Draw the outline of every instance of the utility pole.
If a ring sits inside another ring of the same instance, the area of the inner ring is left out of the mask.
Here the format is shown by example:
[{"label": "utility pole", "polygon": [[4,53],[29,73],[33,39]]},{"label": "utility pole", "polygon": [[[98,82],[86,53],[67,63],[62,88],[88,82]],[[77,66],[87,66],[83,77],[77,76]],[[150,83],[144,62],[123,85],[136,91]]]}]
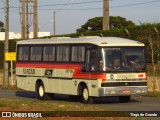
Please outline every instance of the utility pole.
[{"label": "utility pole", "polygon": [[103,0],[103,30],[109,30],[109,0]]},{"label": "utility pole", "polygon": [[24,39],[26,38],[26,34],[25,36],[26,32],[26,25],[25,21],[26,23],[25,16],[25,0],[21,0],[22,4],[22,25],[20,26],[22,26],[21,30],[22,28],[21,32],[22,30],[21,34],[21,38]]},{"label": "utility pole", "polygon": [[53,15],[54,13],[53,18],[53,32],[55,36],[56,32],[56,12],[54,11]]},{"label": "utility pole", "polygon": [[26,38],[29,39],[29,21],[28,12],[29,14],[28,7],[28,0],[26,0]]},{"label": "utility pole", "polygon": [[7,51],[8,53],[8,47],[9,49],[8,45],[9,37],[9,0],[6,0],[6,6],[5,13],[6,11],[5,20],[5,36],[4,51],[4,62],[3,73],[4,71],[3,76],[3,84],[4,86],[8,86],[9,85],[9,81],[8,72],[9,74],[8,69],[8,63],[5,59],[5,55]]},{"label": "utility pole", "polygon": [[35,39],[36,38],[38,37],[38,19],[37,6],[37,0],[34,0],[34,4],[33,2],[34,6],[33,4],[34,8],[34,12],[33,10],[34,17],[33,15],[34,23],[33,21],[34,26],[33,24],[34,30],[33,29],[34,34],[33,34]]},{"label": "utility pole", "polygon": [[[38,13],[37,6],[38,2],[37,1],[39,0],[20,0],[20,1],[22,4],[22,36],[21,34],[23,40],[24,39],[28,39],[29,37],[29,30],[31,22],[31,20],[29,23],[29,16],[31,19],[31,14],[33,14],[33,36],[34,38],[38,37]],[[29,11],[29,4],[30,4],[33,3],[33,11],[31,11],[33,12]]]}]

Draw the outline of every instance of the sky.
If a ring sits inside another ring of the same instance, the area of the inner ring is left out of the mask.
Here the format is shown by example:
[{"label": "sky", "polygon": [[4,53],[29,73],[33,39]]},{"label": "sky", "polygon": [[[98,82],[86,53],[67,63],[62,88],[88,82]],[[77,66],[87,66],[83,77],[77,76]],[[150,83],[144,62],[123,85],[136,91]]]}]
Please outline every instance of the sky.
[{"label": "sky", "polygon": [[[76,29],[80,28],[83,24],[87,22],[87,20],[95,17],[99,17],[103,15],[103,0],[38,0],[38,23],[39,31],[42,32],[51,32],[52,35],[53,33],[53,16],[54,10],[56,13],[56,34],[62,34],[75,33]],[[110,16],[120,16],[132,21],[137,24],[144,23],[160,23],[160,0],[111,0],[109,1],[110,9]],[[9,25],[9,31],[12,32],[21,32],[21,18],[19,13],[21,12],[21,5],[20,0],[10,0]],[[5,24],[5,1],[7,0],[0,0],[0,21],[4,22]],[[29,20],[31,24],[33,20],[33,17],[32,16]],[[30,27],[30,32],[32,32],[33,31],[32,24]],[[30,3],[30,7],[29,11],[32,11],[32,7]]]}]

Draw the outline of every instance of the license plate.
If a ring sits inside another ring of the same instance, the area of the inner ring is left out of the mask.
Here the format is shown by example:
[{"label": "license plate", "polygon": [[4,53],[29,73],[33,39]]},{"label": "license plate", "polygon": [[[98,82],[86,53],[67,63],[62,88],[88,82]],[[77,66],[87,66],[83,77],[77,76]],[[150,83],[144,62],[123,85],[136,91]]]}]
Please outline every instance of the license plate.
[{"label": "license plate", "polygon": [[125,94],[128,94],[132,92],[129,90],[123,90],[124,95]]}]

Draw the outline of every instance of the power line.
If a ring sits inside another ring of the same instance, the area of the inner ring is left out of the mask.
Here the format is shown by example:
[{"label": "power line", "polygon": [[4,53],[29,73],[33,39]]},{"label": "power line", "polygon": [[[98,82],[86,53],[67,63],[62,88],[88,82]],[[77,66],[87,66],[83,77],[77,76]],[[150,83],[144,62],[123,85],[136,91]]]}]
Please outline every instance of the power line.
[{"label": "power line", "polygon": [[[51,7],[55,6],[59,6],[66,5],[64,6],[71,5],[75,5],[84,4],[95,3],[104,2],[102,0],[100,1],[95,1],[83,2],[79,2],[75,3],[77,2],[71,3],[60,4],[50,5],[41,5],[37,7],[46,7],[53,6]],[[129,6],[133,6],[138,5],[147,4],[151,3],[160,2],[160,0],[156,0],[152,1],[144,2],[138,3],[130,4],[118,6],[109,7],[111,8],[124,7]],[[113,1],[115,0],[111,0],[109,1]]]},{"label": "power line", "polygon": [[[103,1],[91,1],[89,2],[85,2],[71,3],[58,4],[50,5],[43,5],[37,6],[38,8],[48,6],[48,7],[50,6],[54,7],[52,6],[61,6],[59,5],[63,6],[62,5],[68,6],[67,5],[82,4],[87,4],[92,3],[101,2]],[[113,6],[109,7],[111,8],[117,8],[124,7],[133,6],[147,4],[158,2],[160,2],[160,0],[156,0],[152,1],[138,3],[130,4],[125,5]],[[96,9],[94,10],[99,9],[104,9],[102,8],[82,8],[84,9],[78,8],[80,9],[77,8],[73,9],[75,8],[71,9],[55,9],[51,8],[53,9],[38,9],[41,10],[92,10]],[[10,9],[19,9],[22,7],[14,7],[16,6],[12,7],[14,6],[10,7]],[[109,0],[112,1],[116,1],[114,0]],[[0,8],[0,9],[4,9],[5,8]]]},{"label": "power line", "polygon": [[122,5],[110,7],[110,8],[114,8],[123,7],[134,6],[138,5],[147,4],[151,3],[160,2],[160,0],[156,0],[152,1],[144,2],[131,4],[126,5]]},{"label": "power line", "polygon": [[56,6],[64,6],[65,4],[65,6],[69,5],[73,5],[86,4],[94,3],[103,2],[102,0],[98,0],[100,1],[96,1],[82,2],[74,2],[61,4],[47,5],[40,5],[37,7],[46,7],[53,6],[51,7]]},{"label": "power line", "polygon": [[[102,0],[98,0],[100,1],[96,1],[82,2],[72,2],[60,4],[48,5],[40,5],[36,7],[47,7],[52,6],[50,7],[59,6],[64,6],[73,5],[86,4],[95,3],[102,2]],[[20,9],[22,7],[17,7],[13,6],[9,8],[19,8]],[[0,8],[0,9],[4,9],[2,8]]]},{"label": "power line", "polygon": [[5,4],[4,0],[1,0],[1,4],[2,2],[5,6]]},{"label": "power line", "polygon": [[[2,0],[1,1],[2,4],[3,2],[4,6],[5,6],[5,2]],[[3,9],[5,13],[5,7],[3,7],[4,8],[0,8],[1,9]]]},{"label": "power line", "polygon": [[[156,0],[154,1],[145,2],[130,4],[125,5],[113,6],[109,7],[112,8],[118,8],[122,7],[135,6],[140,5],[153,3],[158,2],[160,2],[160,0]],[[104,8],[81,8],[83,9],[79,8],[80,9],[76,8],[72,8],[74,9],[60,9],[63,10],[67,10],[68,11],[73,10],[77,10],[81,11],[82,9],[82,11],[89,10],[100,10]],[[54,10],[52,9],[38,9],[41,10]],[[53,9],[56,10],[60,10],[58,9]]]},{"label": "power line", "polygon": [[[95,9],[100,10],[104,8],[84,8],[82,9],[78,8],[80,9],[76,8],[78,9],[74,8],[72,9],[54,9],[55,11],[58,10],[65,10],[67,11],[78,10],[82,11],[81,10],[83,11],[88,10],[97,10]],[[47,10],[45,11],[50,10],[54,10],[52,9],[37,9],[40,10]]]},{"label": "power line", "polygon": [[[57,10],[59,11],[63,9],[67,4],[71,2],[71,0],[69,0],[64,4],[66,5],[64,5],[60,8]],[[56,12],[57,14],[57,11]]]}]

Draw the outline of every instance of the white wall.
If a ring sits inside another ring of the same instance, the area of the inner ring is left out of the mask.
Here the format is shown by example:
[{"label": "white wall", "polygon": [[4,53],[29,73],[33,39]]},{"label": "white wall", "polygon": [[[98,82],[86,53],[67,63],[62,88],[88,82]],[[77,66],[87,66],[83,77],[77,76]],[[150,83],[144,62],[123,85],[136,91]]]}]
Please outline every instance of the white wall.
[{"label": "white wall", "polygon": [[[21,39],[21,33],[9,32],[9,39]],[[50,32],[38,32],[38,37],[50,36]],[[1,41],[5,40],[5,32],[0,32],[0,39]],[[33,32],[31,32],[30,31],[29,38],[33,38]]]}]

